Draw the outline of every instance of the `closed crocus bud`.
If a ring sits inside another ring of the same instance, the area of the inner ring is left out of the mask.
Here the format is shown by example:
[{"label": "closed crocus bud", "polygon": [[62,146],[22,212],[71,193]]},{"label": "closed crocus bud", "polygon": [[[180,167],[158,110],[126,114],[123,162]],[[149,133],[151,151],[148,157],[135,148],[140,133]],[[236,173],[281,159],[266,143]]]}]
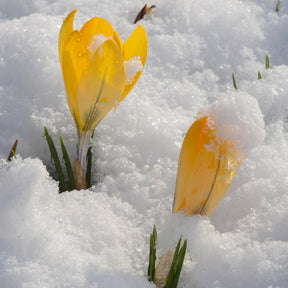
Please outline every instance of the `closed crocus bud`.
[{"label": "closed crocus bud", "polygon": [[174,208],[174,212],[184,209],[186,215],[199,214],[209,216],[226,192],[236,172],[240,165],[241,161],[238,156],[234,143],[226,139],[222,141],[217,140],[215,134],[217,128],[210,117],[203,117],[195,122],[190,128],[185,138],[182,148],[180,156],[178,169]]},{"label": "closed crocus bud", "polygon": [[229,187],[242,161],[250,151],[262,142],[265,134],[263,116],[255,99],[244,93],[232,93],[232,95],[225,95],[202,112],[200,117],[192,125],[188,131],[184,140],[179,159],[176,187],[174,196],[173,213],[183,210],[188,215],[199,214],[209,216],[213,211],[225,194]]}]

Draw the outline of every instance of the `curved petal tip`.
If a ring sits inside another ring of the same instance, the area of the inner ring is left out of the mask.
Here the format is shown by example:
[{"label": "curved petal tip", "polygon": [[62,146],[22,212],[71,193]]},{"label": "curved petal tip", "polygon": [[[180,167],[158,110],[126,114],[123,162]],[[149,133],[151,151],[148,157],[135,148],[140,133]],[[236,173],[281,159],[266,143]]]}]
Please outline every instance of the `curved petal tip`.
[{"label": "curved petal tip", "polygon": [[75,15],[77,11],[77,9],[76,9],[72,11],[68,14],[68,15],[63,22],[62,26],[60,30],[58,41],[58,46],[59,58],[61,66],[62,66],[62,62],[64,46],[66,39],[67,41],[67,36],[73,32],[73,24]]}]

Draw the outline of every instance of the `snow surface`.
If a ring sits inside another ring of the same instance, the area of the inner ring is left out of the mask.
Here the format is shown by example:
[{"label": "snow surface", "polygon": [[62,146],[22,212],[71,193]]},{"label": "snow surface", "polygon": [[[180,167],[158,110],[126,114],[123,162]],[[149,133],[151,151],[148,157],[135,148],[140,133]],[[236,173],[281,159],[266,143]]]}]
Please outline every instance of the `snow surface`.
[{"label": "snow surface", "polygon": [[[288,282],[288,109],[288,1],[281,1],[279,14],[275,12],[277,0],[184,0],[180,1],[160,0],[148,4],[157,4],[152,17],[141,21],[148,33],[149,47],[147,62],[140,80],[124,101],[99,124],[93,141],[94,159],[93,186],[90,190],[58,194],[58,185],[49,174],[53,170],[43,128],[46,125],[59,149],[58,136],[62,135],[72,160],[76,152],[77,133],[67,105],[58,56],[58,34],[63,20],[71,10],[78,8],[74,26],[79,29],[90,18],[97,16],[107,19],[125,40],[136,27],[132,22],[145,3],[138,0],[113,1],[71,0],[0,0],[0,168],[0,286],[4,288],[29,287],[91,287],[95,288],[154,287],[146,278],[148,262],[149,238],[154,223],[158,229],[158,256],[175,247],[180,235],[188,239],[188,250],[178,288],[244,288],[288,288]],[[209,218],[200,216],[186,217],[180,213],[171,215],[179,154],[185,133],[200,113],[224,97],[229,112],[229,95],[231,95],[231,107],[244,124],[243,131],[249,152],[222,201]],[[6,159],[13,144],[18,138],[17,160],[8,163]],[[265,71],[265,55],[269,52],[271,69]],[[234,91],[231,75],[234,71],[239,91]],[[263,79],[257,80],[258,69]],[[238,112],[236,103],[240,103]]]},{"label": "snow surface", "polygon": [[[211,125],[211,128],[216,130],[215,134],[217,143],[222,143],[226,138],[232,144],[237,151],[235,151],[239,158],[245,158],[250,151],[260,145],[263,141],[265,135],[263,115],[259,107],[257,100],[249,95],[248,93],[242,93],[238,91],[232,92],[218,95],[218,99],[204,109],[199,113],[199,117],[208,116],[209,125]],[[210,151],[215,151],[215,142],[213,140],[206,148]]]}]

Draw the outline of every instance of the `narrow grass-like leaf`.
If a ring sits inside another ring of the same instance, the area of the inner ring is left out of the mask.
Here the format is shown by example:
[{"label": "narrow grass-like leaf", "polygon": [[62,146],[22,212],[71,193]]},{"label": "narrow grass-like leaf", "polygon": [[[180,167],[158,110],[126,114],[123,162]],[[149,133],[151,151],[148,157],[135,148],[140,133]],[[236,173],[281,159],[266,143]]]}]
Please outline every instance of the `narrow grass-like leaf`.
[{"label": "narrow grass-like leaf", "polygon": [[150,247],[149,258],[148,275],[148,279],[150,282],[154,281],[155,271],[156,256],[156,252],[157,234],[156,227],[154,224],[153,229],[153,231],[151,235],[150,236]]},{"label": "narrow grass-like leaf", "polygon": [[173,259],[172,264],[171,264],[169,273],[167,278],[166,283],[164,287],[167,288],[171,288],[172,286],[173,281],[176,270],[177,261],[178,257],[178,253],[180,248],[181,242],[181,238],[180,238],[177,245],[175,250]]},{"label": "narrow grass-like leaf", "polygon": [[51,137],[48,132],[47,128],[45,126],[44,128],[45,134],[48,145],[52,158],[54,162],[55,167],[59,178],[59,187],[60,191],[59,192],[61,193],[67,190],[64,178],[64,174],[63,173],[58,155],[53,141]]},{"label": "narrow grass-like leaf", "polygon": [[8,161],[12,161],[13,156],[15,159],[16,157],[16,152],[18,141],[19,140],[16,140],[13,145],[9,154],[9,155],[7,159]]},{"label": "narrow grass-like leaf", "polygon": [[279,8],[281,1],[282,0],[278,0],[276,5],[275,12],[279,13],[277,12],[279,12]]},{"label": "narrow grass-like leaf", "polygon": [[95,128],[94,128],[91,135],[91,139],[95,138],[94,137],[95,132]]},{"label": "narrow grass-like leaf", "polygon": [[260,71],[258,69],[258,80],[262,79],[262,76]]},{"label": "narrow grass-like leaf", "polygon": [[187,247],[187,240],[185,240],[183,245],[180,251],[178,256],[176,269],[175,274],[171,288],[177,288],[178,283],[180,276],[180,275],[182,268],[185,256]]},{"label": "narrow grass-like leaf", "polygon": [[[180,248],[181,244],[181,238],[180,238],[177,245],[175,250],[173,260],[170,269],[165,286],[163,287],[168,288],[176,288],[178,284],[179,279],[183,264],[186,252],[187,244],[187,240],[185,240],[183,246]],[[179,253],[179,248],[180,250],[180,252]]]},{"label": "narrow grass-like leaf", "polygon": [[265,61],[265,65],[266,69],[269,69],[270,68],[269,57],[268,53],[266,53]]},{"label": "narrow grass-like leaf", "polygon": [[87,188],[90,188],[91,186],[91,179],[92,163],[92,147],[89,147],[86,155],[87,167],[86,172],[86,176]]},{"label": "narrow grass-like leaf", "polygon": [[62,136],[60,136],[60,141],[63,157],[65,164],[69,181],[70,191],[75,189],[74,177],[73,176],[73,171],[70,159],[65,146]]},{"label": "narrow grass-like leaf", "polygon": [[[86,176],[87,188],[90,188],[91,186],[91,181],[92,165],[92,158],[93,154],[92,151],[92,147],[89,147],[86,156],[86,160],[87,164],[86,169]],[[94,137],[95,131],[95,127],[93,130],[90,138],[93,139]]]},{"label": "narrow grass-like leaf", "polygon": [[150,238],[150,248],[149,257],[148,274],[148,279],[151,283],[154,279],[154,277],[155,265],[154,260],[152,254],[153,256],[153,249],[154,243],[153,236],[151,233]]},{"label": "narrow grass-like leaf", "polygon": [[233,85],[236,91],[237,90],[238,90],[235,78],[233,71],[232,74]]}]

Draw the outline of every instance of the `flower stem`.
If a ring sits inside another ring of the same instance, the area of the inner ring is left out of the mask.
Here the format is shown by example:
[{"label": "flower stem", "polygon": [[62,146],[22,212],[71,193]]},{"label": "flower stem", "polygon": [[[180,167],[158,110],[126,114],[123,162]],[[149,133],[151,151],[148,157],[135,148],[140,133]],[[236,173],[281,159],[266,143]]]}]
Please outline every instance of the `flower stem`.
[{"label": "flower stem", "polygon": [[78,150],[78,159],[82,167],[84,173],[86,173],[86,162],[87,146],[87,142],[89,137],[88,133],[83,132],[85,133],[80,134],[78,138],[79,138],[78,143],[79,143]]}]

